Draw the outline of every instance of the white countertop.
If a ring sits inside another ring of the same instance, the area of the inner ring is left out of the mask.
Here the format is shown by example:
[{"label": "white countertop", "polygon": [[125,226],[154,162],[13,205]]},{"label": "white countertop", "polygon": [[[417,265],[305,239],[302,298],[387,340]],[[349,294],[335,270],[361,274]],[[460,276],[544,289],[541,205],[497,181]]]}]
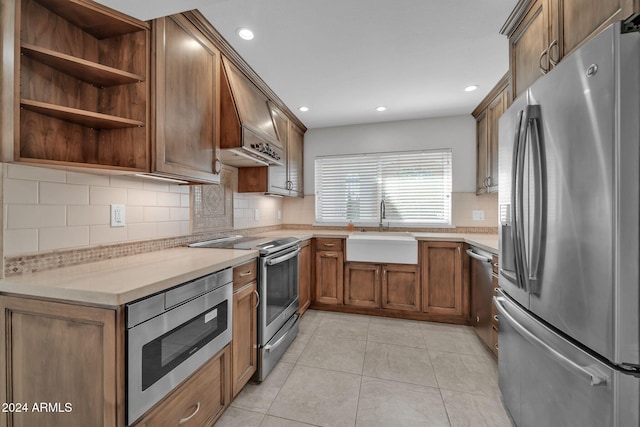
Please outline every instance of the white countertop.
[{"label": "white countertop", "polygon": [[[243,263],[259,256],[256,250],[241,250],[180,247],[74,266],[21,275],[0,280],[0,292],[48,298],[104,306],[115,307],[214,272]],[[439,233],[425,233],[417,232],[412,234],[419,240],[464,242],[495,254],[498,254],[498,236],[485,234]],[[262,238],[291,236],[306,240],[313,237],[346,238],[350,233],[345,230],[327,230],[310,229],[306,230],[281,230],[255,235],[256,239]]]},{"label": "white countertop", "polygon": [[253,250],[237,250],[181,247],[142,254],[16,276],[0,280],[0,292],[12,293],[115,307],[197,278],[256,258],[259,252]]}]

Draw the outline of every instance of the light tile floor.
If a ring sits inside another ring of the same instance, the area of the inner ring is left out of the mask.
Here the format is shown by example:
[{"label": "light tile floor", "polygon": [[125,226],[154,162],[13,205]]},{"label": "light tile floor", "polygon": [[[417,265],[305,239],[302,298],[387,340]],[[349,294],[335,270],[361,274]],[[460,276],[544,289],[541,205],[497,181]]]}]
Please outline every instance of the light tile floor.
[{"label": "light tile floor", "polygon": [[354,427],[397,426],[510,427],[511,423],[505,412],[499,397],[497,364],[470,327],[308,310],[301,320],[299,335],[264,382],[260,384],[248,384],[218,421],[216,427],[238,426],[243,427],[264,426],[293,427],[305,426]]}]

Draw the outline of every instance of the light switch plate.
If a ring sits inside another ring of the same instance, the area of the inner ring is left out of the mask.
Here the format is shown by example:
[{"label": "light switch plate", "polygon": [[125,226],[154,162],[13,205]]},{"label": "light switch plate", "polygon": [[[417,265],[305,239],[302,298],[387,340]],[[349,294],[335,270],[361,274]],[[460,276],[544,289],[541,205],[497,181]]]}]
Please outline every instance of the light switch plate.
[{"label": "light switch plate", "polygon": [[279,209],[278,208],[277,215],[277,220],[282,220],[282,211]]},{"label": "light switch plate", "polygon": [[473,210],[472,213],[472,220],[477,221],[483,221],[484,219],[484,210]]},{"label": "light switch plate", "polygon": [[259,220],[259,209],[256,208],[254,211],[254,220],[257,221]]},{"label": "light switch plate", "polygon": [[110,205],[111,216],[111,222],[110,220],[111,227],[125,227],[125,206],[117,204]]}]

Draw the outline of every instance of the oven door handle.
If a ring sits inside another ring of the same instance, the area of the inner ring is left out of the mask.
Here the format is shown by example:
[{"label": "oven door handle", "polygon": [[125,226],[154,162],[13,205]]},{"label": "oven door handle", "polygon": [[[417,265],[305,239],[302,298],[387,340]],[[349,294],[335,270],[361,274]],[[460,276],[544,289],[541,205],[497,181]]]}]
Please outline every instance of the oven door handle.
[{"label": "oven door handle", "polygon": [[296,250],[292,252],[282,256],[275,258],[266,260],[266,265],[271,266],[281,263],[295,257],[296,256],[300,253],[301,249],[302,248],[297,248]]},{"label": "oven door handle", "polygon": [[[294,328],[290,328],[287,332],[280,337],[277,341],[272,344],[268,344],[264,346],[264,350],[268,352],[269,352],[281,345],[282,343],[291,331]],[[296,320],[293,324],[294,326],[297,321],[297,317]],[[295,317],[299,316],[296,314],[294,314]]]}]

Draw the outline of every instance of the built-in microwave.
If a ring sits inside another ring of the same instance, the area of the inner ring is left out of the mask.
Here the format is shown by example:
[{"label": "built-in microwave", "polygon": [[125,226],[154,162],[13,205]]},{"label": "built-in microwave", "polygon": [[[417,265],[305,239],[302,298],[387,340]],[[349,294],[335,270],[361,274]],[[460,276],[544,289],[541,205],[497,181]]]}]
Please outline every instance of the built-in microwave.
[{"label": "built-in microwave", "polygon": [[127,342],[127,425],[131,424],[184,380],[229,343],[232,337],[232,269],[227,269],[220,272],[208,275],[160,293],[126,305]]}]

